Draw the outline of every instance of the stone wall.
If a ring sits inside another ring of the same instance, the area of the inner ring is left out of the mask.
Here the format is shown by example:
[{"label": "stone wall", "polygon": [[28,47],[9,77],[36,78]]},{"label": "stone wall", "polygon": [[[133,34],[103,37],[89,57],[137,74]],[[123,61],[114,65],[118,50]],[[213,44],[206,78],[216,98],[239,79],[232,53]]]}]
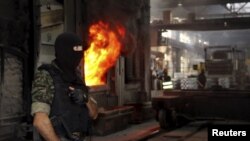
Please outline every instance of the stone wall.
[{"label": "stone wall", "polygon": [[0,1],[0,68],[0,112],[0,141],[13,140],[20,140],[17,136],[23,136],[23,134],[18,134],[21,132],[18,132],[24,119],[28,121],[29,109],[30,88],[31,80],[33,74],[34,68],[33,68],[36,61],[36,52],[38,40],[37,41],[39,30],[35,34],[35,30],[38,25],[39,21],[32,20],[39,18],[34,11],[33,7],[40,5],[37,4],[38,0],[28,1],[30,0],[11,0],[9,1]]},{"label": "stone wall", "polygon": [[2,93],[2,99],[0,108],[1,113],[1,117],[5,118],[8,117],[19,116],[24,114],[23,99],[23,77],[22,73],[23,69],[23,64],[21,60],[13,55],[9,54],[7,54],[5,55],[4,64],[4,79]]}]

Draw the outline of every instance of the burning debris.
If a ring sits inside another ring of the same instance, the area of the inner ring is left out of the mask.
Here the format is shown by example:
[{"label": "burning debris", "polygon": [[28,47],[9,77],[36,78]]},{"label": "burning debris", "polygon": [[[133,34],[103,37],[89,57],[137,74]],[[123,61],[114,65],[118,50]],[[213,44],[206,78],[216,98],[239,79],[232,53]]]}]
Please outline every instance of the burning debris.
[{"label": "burning debris", "polygon": [[98,22],[93,24],[92,24],[89,29],[89,46],[84,55],[85,63],[84,61],[85,69],[84,71],[86,84],[89,86],[98,85],[102,85],[106,83],[106,74],[109,68],[110,68],[114,65],[115,65],[117,59],[120,55],[123,47],[122,42],[125,36],[125,28],[121,25],[114,25],[112,26],[108,23],[101,21]]},{"label": "burning debris", "polygon": [[86,22],[84,27],[89,28],[83,31],[88,31],[88,35],[84,34],[84,38],[88,44],[88,51],[87,49],[84,56],[85,60],[84,63],[85,69],[84,71],[86,84],[89,86],[98,85],[102,85],[106,83],[106,73],[111,67],[115,65],[117,58],[121,55],[127,56],[132,54],[138,46],[138,39],[144,36],[138,37],[141,28],[143,24],[143,20],[140,18],[143,16],[142,9],[145,5],[145,1],[141,0],[127,0],[123,1],[111,0],[90,0],[92,1],[87,1],[85,17]]}]

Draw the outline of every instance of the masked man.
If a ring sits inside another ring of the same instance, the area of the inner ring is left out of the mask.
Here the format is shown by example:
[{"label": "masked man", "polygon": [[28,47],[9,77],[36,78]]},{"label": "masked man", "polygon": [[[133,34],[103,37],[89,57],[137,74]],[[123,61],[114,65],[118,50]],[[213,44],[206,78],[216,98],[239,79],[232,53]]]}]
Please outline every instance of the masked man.
[{"label": "masked man", "polygon": [[80,74],[79,67],[83,54],[84,48],[83,50],[81,38],[72,33],[63,33],[56,38],[55,45],[55,53],[56,59],[50,64],[45,64],[39,67],[36,73],[32,88],[32,109],[31,113],[34,117],[33,124],[35,128],[45,141],[82,141],[88,130],[90,126],[89,124],[91,119],[97,119],[97,103],[93,98],[88,96],[88,89],[85,84],[85,83]]}]

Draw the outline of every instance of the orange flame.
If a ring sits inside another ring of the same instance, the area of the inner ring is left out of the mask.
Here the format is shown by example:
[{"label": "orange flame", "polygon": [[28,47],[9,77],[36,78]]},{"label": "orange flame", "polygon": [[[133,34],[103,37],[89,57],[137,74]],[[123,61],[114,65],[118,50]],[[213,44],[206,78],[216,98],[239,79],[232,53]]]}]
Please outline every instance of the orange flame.
[{"label": "orange flame", "polygon": [[111,68],[114,64],[115,66],[116,61],[120,54],[122,47],[121,39],[123,39],[125,35],[125,31],[124,27],[116,25],[115,27],[111,28],[111,26],[107,23],[101,21],[97,23],[90,26],[89,31],[89,44],[89,48],[85,51],[84,56],[85,62],[84,66],[85,76],[85,81],[88,86],[98,85],[102,85],[106,83],[106,74],[110,67]]}]

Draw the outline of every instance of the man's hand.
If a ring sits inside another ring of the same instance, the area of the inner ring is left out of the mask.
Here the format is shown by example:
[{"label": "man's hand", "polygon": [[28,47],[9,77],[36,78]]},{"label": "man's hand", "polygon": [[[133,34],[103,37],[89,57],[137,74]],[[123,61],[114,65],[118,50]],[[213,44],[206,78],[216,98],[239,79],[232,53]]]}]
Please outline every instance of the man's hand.
[{"label": "man's hand", "polygon": [[89,98],[88,97],[88,92],[83,90],[84,89],[76,89],[70,86],[69,88],[70,92],[69,91],[69,96],[72,100],[74,103],[75,101],[75,103],[80,105],[85,104],[87,103]]},{"label": "man's hand", "polygon": [[88,102],[86,104],[88,108],[90,116],[92,119],[96,119],[98,115],[98,111],[97,102],[91,97],[90,97]]},{"label": "man's hand", "polygon": [[[73,93],[69,95],[73,95],[71,96],[70,96],[74,102],[80,104],[80,105],[85,103],[89,111],[90,116],[92,119],[96,119],[98,115],[98,110],[97,103],[91,96],[90,99],[87,92],[85,93],[88,95],[84,96],[88,98],[84,100],[82,99],[84,99],[82,95],[80,97],[79,94],[73,94]],[[72,92],[76,90],[76,89],[70,86],[69,89]]]}]

